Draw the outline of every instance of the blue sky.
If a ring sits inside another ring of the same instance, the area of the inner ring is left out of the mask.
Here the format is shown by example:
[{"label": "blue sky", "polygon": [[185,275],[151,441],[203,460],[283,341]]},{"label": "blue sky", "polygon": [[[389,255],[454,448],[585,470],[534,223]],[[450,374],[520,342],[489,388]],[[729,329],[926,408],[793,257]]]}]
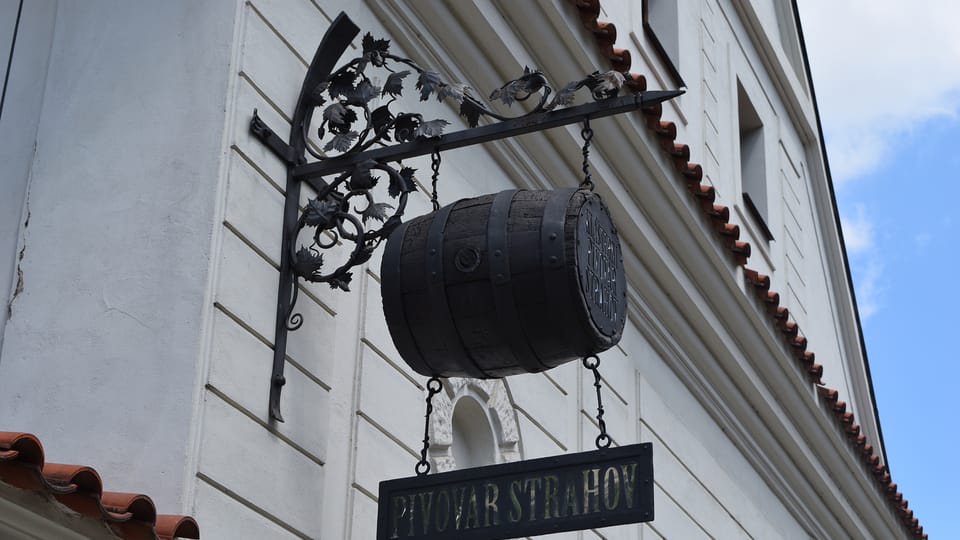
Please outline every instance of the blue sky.
[{"label": "blue sky", "polygon": [[953,0],[917,0],[907,3],[895,0],[798,0],[859,307],[891,473],[930,538],[960,538],[960,519],[957,515],[960,456],[957,452],[960,400],[960,357],[958,315],[960,292],[956,276],[960,265],[960,213],[958,209],[960,158],[960,33],[954,27],[960,19],[960,3]]}]

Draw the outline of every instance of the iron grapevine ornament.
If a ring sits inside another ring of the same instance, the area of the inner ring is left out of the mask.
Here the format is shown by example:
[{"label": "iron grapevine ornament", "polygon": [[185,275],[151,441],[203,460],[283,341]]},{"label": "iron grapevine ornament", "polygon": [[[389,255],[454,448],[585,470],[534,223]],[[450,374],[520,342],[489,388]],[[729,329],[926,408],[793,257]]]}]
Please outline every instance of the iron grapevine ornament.
[{"label": "iron grapevine ornament", "polygon": [[[307,105],[322,111],[317,133],[322,145],[322,153],[308,143],[303,148],[321,163],[336,156],[361,154],[370,149],[387,147],[391,144],[438,141],[450,123],[444,119],[426,119],[420,112],[393,112],[390,107],[402,96],[405,84],[413,82],[420,100],[452,101],[458,104],[460,114],[471,128],[477,127],[482,116],[502,121],[516,119],[495,113],[470,94],[470,86],[445,81],[440,73],[423,69],[413,62],[389,52],[390,42],[367,33],[362,40],[362,56],[352,60],[311,89]],[[298,221],[298,231],[308,227],[314,229],[313,242],[292,252],[293,268],[297,277],[313,282],[326,282],[333,288],[348,291],[353,276],[349,269],[367,261],[377,245],[399,225],[406,205],[406,194],[416,190],[416,170],[389,159],[363,159],[342,172],[310,202]],[[541,71],[526,67],[522,76],[493,91],[490,97],[507,105],[539,97],[538,105],[522,116],[529,117],[571,105],[578,90],[587,86],[596,101],[617,96],[625,78],[618,72],[595,73],[566,85],[555,93]],[[324,262],[320,251],[329,249],[341,238],[359,245],[347,263],[328,273],[323,273]],[[384,176],[387,180],[389,197],[398,201],[396,206],[375,201],[372,189],[379,185]],[[368,71],[371,67],[387,72],[383,87],[376,86]],[[258,135],[266,127],[255,113],[252,128]],[[369,231],[364,229],[368,221],[381,223],[380,227]],[[350,208],[353,200],[362,201],[361,207]],[[321,238],[326,231],[330,238]]]}]

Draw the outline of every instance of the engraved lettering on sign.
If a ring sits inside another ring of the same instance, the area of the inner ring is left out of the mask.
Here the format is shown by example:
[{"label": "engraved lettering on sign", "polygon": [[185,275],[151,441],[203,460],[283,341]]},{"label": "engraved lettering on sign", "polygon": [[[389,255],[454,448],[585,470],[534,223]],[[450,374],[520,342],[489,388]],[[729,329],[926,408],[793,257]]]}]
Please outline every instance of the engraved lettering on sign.
[{"label": "engraved lettering on sign", "polygon": [[[619,298],[616,293],[619,244],[616,240],[604,226],[604,220],[600,220],[588,207],[584,212],[583,217],[585,221],[587,249],[586,279],[587,293],[593,304],[603,316],[613,323],[617,322]],[[598,314],[593,311],[594,317]]]},{"label": "engraved lettering on sign", "polygon": [[526,523],[533,525],[542,520],[548,523],[590,515],[612,515],[628,513],[638,505],[637,481],[638,461],[630,459],[600,464],[589,464],[534,476],[521,475],[469,481],[456,485],[419,488],[390,496],[388,507],[388,539],[424,539],[445,533],[464,533],[477,530],[492,530],[502,526]]},{"label": "engraved lettering on sign", "polygon": [[644,443],[607,449],[483,467],[381,482],[376,540],[500,540],[654,520],[652,444]]}]

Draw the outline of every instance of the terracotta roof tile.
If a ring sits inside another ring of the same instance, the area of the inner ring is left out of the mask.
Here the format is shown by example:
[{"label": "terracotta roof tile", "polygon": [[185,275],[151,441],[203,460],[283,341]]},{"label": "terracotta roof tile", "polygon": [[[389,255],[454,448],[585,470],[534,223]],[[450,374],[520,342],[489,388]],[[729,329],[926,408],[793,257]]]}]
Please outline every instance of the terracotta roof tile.
[{"label": "terracotta roof tile", "polygon": [[765,293],[769,291],[771,284],[769,276],[760,273],[754,270],[745,267],[744,272],[746,280],[755,287]]},{"label": "terracotta roof tile", "polygon": [[595,36],[600,40],[609,42],[611,45],[616,42],[617,34],[616,26],[612,23],[608,22],[603,22],[597,21],[595,29],[592,30]]},{"label": "terracotta roof tile", "polygon": [[[745,266],[751,254],[750,244],[739,240],[739,226],[729,223],[730,213],[728,208],[715,204],[716,193],[712,187],[702,183],[703,171],[700,165],[690,162],[690,149],[688,145],[676,142],[677,128],[674,123],[662,120],[662,104],[657,104],[641,110],[646,126],[656,136],[661,147],[672,159],[680,177],[706,216],[713,224],[722,247],[731,251],[738,266]],[[807,376],[809,381],[818,387],[818,393],[829,407],[840,407],[837,390],[822,389],[823,367],[815,362],[815,353],[806,350],[808,343],[795,322],[790,320],[789,310],[780,304],[781,296],[770,289],[769,278],[745,267],[745,278],[759,299],[765,304],[774,325],[783,335],[786,347],[794,353],[800,368]],[[629,72],[631,60],[629,51],[615,48],[616,30],[612,23],[597,20],[601,10],[601,0],[571,0],[585,28],[595,35],[600,52],[611,62],[613,69],[624,72],[626,88],[633,93],[647,90],[645,76]],[[874,474],[879,489],[887,494],[894,506],[903,500],[885,467],[879,464],[879,459],[855,422],[852,413],[846,412],[845,403],[835,416],[842,433],[854,442],[863,462]],[[911,511],[910,518],[903,521],[916,538],[928,538]]]},{"label": "terracotta roof tile", "polygon": [[839,394],[837,390],[823,386],[817,387],[817,388],[818,395],[829,405],[831,405],[837,402]]},{"label": "terracotta roof tile", "polygon": [[158,515],[155,527],[158,536],[163,539],[181,537],[199,539],[199,528],[197,523],[193,518],[180,515]]},{"label": "terracotta roof tile", "polygon": [[699,185],[702,179],[703,173],[701,165],[694,163],[688,163],[678,168],[686,179],[688,185],[693,184]]},{"label": "terracotta roof tile", "polygon": [[35,435],[21,432],[0,432],[0,482],[20,489],[48,494],[73,511],[91,518],[101,520],[121,539],[146,539],[199,538],[199,528],[194,518],[177,515],[158,516],[153,502],[147,495],[104,491],[98,471],[86,466],[51,463],[46,463],[42,445]]},{"label": "terracotta roof tile", "polygon": [[674,144],[672,148],[668,148],[667,151],[673,156],[676,161],[675,164],[681,169],[685,167],[690,158],[690,147],[686,144]]},{"label": "terracotta roof tile", "polygon": [[641,75],[633,73],[624,73],[625,80],[624,84],[628,91],[636,93],[645,91],[647,86],[645,77]]},{"label": "terracotta roof tile", "polygon": [[740,228],[738,225],[730,223],[725,223],[722,227],[718,228],[718,233],[726,237],[731,241],[735,241],[739,239],[740,235]]},{"label": "terracotta roof tile", "polygon": [[832,408],[834,412],[841,415],[845,413],[846,409],[846,404],[843,400],[838,400],[833,404]]},{"label": "terracotta roof tile", "polygon": [[707,212],[708,216],[713,220],[720,223],[725,224],[729,221],[730,216],[730,212],[728,207],[721,205],[713,205]]},{"label": "terracotta roof tile", "polygon": [[823,366],[815,363],[807,369],[808,377],[811,382],[815,384],[822,384]]}]

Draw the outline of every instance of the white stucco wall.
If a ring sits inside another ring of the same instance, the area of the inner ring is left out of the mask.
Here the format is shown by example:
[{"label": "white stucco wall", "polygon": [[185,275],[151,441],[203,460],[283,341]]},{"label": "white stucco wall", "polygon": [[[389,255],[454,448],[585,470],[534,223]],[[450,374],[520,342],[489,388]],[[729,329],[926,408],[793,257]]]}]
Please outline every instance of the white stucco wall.
[{"label": "white stucco wall", "polygon": [[[284,139],[306,66],[330,21],[342,8],[365,31],[392,39],[392,50],[473,86],[480,97],[530,66],[540,66],[557,85],[607,65],[571,3],[264,0],[136,4],[105,0],[91,4],[58,3],[35,138],[37,153],[29,163],[31,221],[3,217],[23,249],[23,292],[16,297],[0,350],[0,417],[41,437],[51,457],[94,465],[111,488],[147,492],[163,510],[196,514],[205,538],[369,538],[374,535],[378,481],[411,475],[421,445],[425,379],[408,368],[394,347],[382,315],[378,253],[355,274],[349,294],[302,283],[297,307],[306,319],[303,328],[290,334],[282,406],[285,423],[270,422],[267,411],[274,328],[285,170],[282,163],[247,132],[253,109]],[[653,523],[555,535],[559,538],[829,538],[878,536],[891,517],[876,508],[852,452],[743,283],[742,274],[706,222],[639,114],[598,121],[591,160],[595,180],[621,231],[630,288],[630,316],[622,343],[602,355],[605,418],[614,443],[654,442],[657,518]],[[823,195],[806,102],[792,105],[771,73],[742,17],[746,0],[680,1],[680,67],[688,93],[663,107],[719,195],[755,251],[747,265],[769,275],[827,369],[830,385],[842,387],[849,369],[843,322],[830,273],[830,229],[823,224]],[[452,404],[459,398],[481,400],[502,461],[593,449],[595,397],[591,376],[574,362],[547,373],[512,377],[501,383],[451,383],[432,429],[438,468],[450,466]],[[443,155],[440,202],[513,188],[574,187],[581,173],[579,125]],[[767,244],[742,208],[736,140],[736,81],[741,80],[764,122],[772,243]],[[619,46],[633,51],[633,71],[646,75],[650,89],[673,86],[643,33],[638,1],[604,0],[601,19],[617,22]],[[464,127],[451,106],[419,102],[408,79],[406,96],[394,106],[454,121],[448,132]],[[411,193],[407,218],[430,211],[427,194]],[[754,17],[763,29],[779,11],[762,2]],[[428,159],[408,160],[427,184]],[[861,406],[858,420],[873,415]]]},{"label": "white stucco wall", "polygon": [[[38,0],[21,6],[21,2],[5,1],[0,6],[0,62],[7,77],[4,93],[4,107],[0,117],[0,163],[4,164],[3,178],[0,186],[0,300],[0,329],[4,325],[12,309],[10,302],[19,285],[17,268],[22,227],[27,218],[24,211],[33,162],[36,137],[44,93],[50,49],[54,31],[56,4],[55,0]],[[3,332],[0,330],[0,348],[3,343]],[[11,52],[15,53],[10,64]]]},{"label": "white stucco wall", "polygon": [[[17,150],[11,197],[3,196],[3,277],[8,276],[8,216],[19,222],[24,178],[29,178],[29,225],[20,230],[22,290],[13,301],[0,355],[0,415],[5,429],[35,432],[44,443],[50,460],[89,464],[102,471],[110,489],[150,493],[161,507],[178,508],[182,497],[193,415],[201,326],[207,298],[211,235],[223,153],[222,140],[228,71],[233,42],[235,2],[103,2],[57,2],[55,8],[48,65],[42,55],[11,83],[35,82],[27,92],[7,96],[18,101],[9,110],[28,117],[22,125],[9,125],[3,117],[3,152]],[[29,113],[40,111],[31,125]]]},{"label": "white stucco wall", "polygon": [[[285,424],[269,424],[266,408],[278,257],[279,220],[284,172],[280,162],[245,132],[254,107],[271,127],[284,134],[304,71],[323,29],[341,8],[364,30],[393,39],[393,50],[445,71],[452,79],[470,83],[480,96],[529,64],[539,66],[561,83],[603,65],[590,38],[570,45],[583,32],[568,3],[534,9],[513,4],[372,3],[368,5],[252,0],[243,7],[228,137],[229,152],[222,228],[218,233],[211,354],[203,408],[194,509],[214,538],[229,538],[251,530],[276,537],[371,537],[374,531],[377,485],[383,479],[410,475],[419,450],[425,380],[407,367],[394,348],[382,316],[378,277],[380,252],[354,279],[351,293],[331,293],[324,287],[304,285],[298,306],[306,317],[305,329],[292,333],[283,402]],[[668,246],[705,232],[682,192],[665,195],[674,213],[662,214],[657,202],[642,203],[659,180],[621,171],[660,166],[656,145],[630,119],[598,131],[594,173],[621,223],[625,243],[633,248],[631,319],[623,345],[604,354],[607,422],[617,443],[655,442],[658,518],[654,523],[603,530],[606,538],[710,537],[802,538],[852,533],[870,526],[831,515],[827,506],[805,506],[810,486],[784,487],[778,458],[757,457],[786,452],[761,423],[746,428],[738,417],[755,406],[728,393],[744,382],[711,368],[710,355],[721,351],[731,362],[756,363],[743,355],[783,355],[775,340],[763,351],[739,342],[736,333],[707,337],[721,312],[741,306],[720,304],[688,289],[670,271],[695,281],[709,271],[670,257]],[[697,28],[681,46],[684,76],[703,81],[666,109],[665,117],[679,122],[682,136],[707,163],[708,179],[740,217],[738,165],[727,131],[736,129],[730,98],[739,74],[758,96],[768,129],[768,175],[774,179],[770,203],[778,235],[784,231],[784,188],[803,183],[797,163],[806,157],[769,79],[752,74],[762,69],[729,4],[684,2],[684,28]],[[449,154],[441,169],[441,202],[509,188],[573,185],[579,173],[579,132],[572,128]],[[578,365],[571,364],[545,374],[518,376],[505,380],[524,458],[591,449],[595,433],[593,387]],[[618,21],[619,33],[644,48],[639,23],[635,4],[605,1],[605,18]],[[790,256],[779,243],[761,249],[750,265],[777,276],[778,286],[792,283],[783,261]],[[731,294],[742,296],[736,271],[714,242],[706,240],[703,249],[714,251],[720,280],[701,287],[732,287]],[[634,71],[648,74],[651,87],[670,86],[648,50],[635,56]],[[455,111],[430,103],[420,105],[409,93],[396,107],[426,107],[440,118],[455,119]],[[636,151],[623,153],[625,143],[652,146],[654,156],[640,166]],[[429,211],[425,193],[412,196],[408,217]],[[799,192],[792,203],[812,221],[811,200]],[[674,316],[677,309],[694,319],[707,314],[695,330]],[[785,368],[797,388],[809,388],[790,365]],[[564,538],[594,538],[600,533],[586,532],[557,535]],[[665,286],[673,288],[674,299],[649,292]],[[763,374],[746,372],[743,378],[763,386]],[[435,434],[442,452],[450,427]],[[798,397],[819,413],[814,395]],[[429,170],[425,158],[410,163],[421,171]],[[754,244],[756,232],[745,227],[745,237]],[[657,222],[668,215],[682,227]],[[807,301],[802,289],[789,302]],[[519,24],[525,20],[550,21],[546,24]],[[698,48],[705,36],[716,41]],[[744,50],[730,54],[732,42]]]}]

